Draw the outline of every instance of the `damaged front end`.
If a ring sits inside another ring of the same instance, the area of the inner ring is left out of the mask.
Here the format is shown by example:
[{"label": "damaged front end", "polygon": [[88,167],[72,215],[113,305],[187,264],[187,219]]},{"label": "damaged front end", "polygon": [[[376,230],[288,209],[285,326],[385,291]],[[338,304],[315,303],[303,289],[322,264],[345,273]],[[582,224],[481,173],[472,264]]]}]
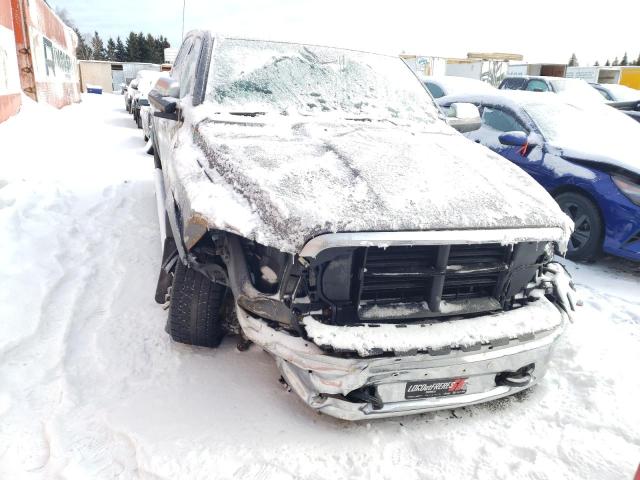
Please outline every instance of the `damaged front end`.
[{"label": "damaged front end", "polygon": [[244,337],[273,355],[285,381],[308,405],[332,416],[351,420],[416,413],[473,404],[506,396],[530,387],[544,375],[551,352],[573,307],[572,286],[566,270],[552,261],[556,237],[543,229],[478,231],[414,232],[324,234],[308,242],[298,255],[291,255],[226,232],[209,233],[187,254],[189,263],[214,281],[226,284],[233,293],[238,327]]}]

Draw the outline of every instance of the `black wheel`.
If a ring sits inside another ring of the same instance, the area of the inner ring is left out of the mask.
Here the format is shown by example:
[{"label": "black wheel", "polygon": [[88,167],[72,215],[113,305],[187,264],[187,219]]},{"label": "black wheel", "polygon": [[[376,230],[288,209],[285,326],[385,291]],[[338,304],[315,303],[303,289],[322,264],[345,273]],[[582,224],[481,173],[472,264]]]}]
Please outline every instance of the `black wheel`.
[{"label": "black wheel", "polygon": [[170,302],[167,328],[168,332],[174,341],[187,344],[208,347],[218,347],[226,332],[224,328],[222,309],[226,292],[226,287],[210,281],[206,276],[182,264],[178,259],[175,270],[170,295]]},{"label": "black wheel", "polygon": [[136,118],[137,116],[136,121],[137,127],[138,129],[142,129],[142,125],[140,113],[138,111]]},{"label": "black wheel", "polygon": [[601,251],[603,236],[603,223],[597,207],[590,199],[585,196],[578,193],[568,192],[557,195],[556,200],[563,212],[567,214],[574,222],[574,231],[568,243],[567,257],[573,260],[593,260],[597,258]]},{"label": "black wheel", "polygon": [[144,141],[147,142],[148,142],[149,138],[146,134],[143,133]]}]

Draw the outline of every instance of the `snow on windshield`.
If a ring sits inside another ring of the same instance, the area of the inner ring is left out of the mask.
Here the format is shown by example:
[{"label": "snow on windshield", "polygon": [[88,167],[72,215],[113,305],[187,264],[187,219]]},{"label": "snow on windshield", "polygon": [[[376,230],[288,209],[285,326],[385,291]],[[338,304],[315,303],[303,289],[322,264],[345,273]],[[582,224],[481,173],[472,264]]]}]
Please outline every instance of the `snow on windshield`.
[{"label": "snow on windshield", "polygon": [[624,85],[611,84],[604,86],[610,93],[614,98],[615,101],[640,101],[640,90],[633,89]]},{"label": "snow on windshield", "polygon": [[232,39],[221,39],[215,43],[208,90],[208,99],[224,111],[261,112],[272,112],[288,115],[292,114],[313,115],[331,112],[349,116],[377,119],[404,119],[431,123],[438,118],[437,110],[424,88],[400,58],[332,48],[285,43]]},{"label": "snow on windshield", "polygon": [[566,98],[570,98],[579,101],[602,104],[605,101],[601,94],[599,93],[585,81],[580,79],[562,78],[550,80],[556,92],[557,93]]}]

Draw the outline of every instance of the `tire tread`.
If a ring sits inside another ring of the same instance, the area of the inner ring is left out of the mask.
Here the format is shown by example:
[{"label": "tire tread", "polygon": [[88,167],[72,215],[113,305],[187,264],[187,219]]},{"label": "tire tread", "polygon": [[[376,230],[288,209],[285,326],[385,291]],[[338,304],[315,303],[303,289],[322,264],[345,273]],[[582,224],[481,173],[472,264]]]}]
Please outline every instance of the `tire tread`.
[{"label": "tire tread", "polygon": [[174,277],[169,310],[168,329],[170,335],[174,341],[187,344],[208,347],[215,347],[219,345],[225,333],[221,316],[221,309],[226,291],[224,286],[212,282],[202,274],[178,262]]}]

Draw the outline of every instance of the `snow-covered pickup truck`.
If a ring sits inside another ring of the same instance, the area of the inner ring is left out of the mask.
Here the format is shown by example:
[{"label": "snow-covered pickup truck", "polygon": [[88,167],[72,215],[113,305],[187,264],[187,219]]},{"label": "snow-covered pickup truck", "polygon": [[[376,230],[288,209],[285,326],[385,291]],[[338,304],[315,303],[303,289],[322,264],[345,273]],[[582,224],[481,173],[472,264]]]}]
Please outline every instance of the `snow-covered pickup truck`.
[{"label": "snow-covered pickup truck", "polygon": [[[157,195],[164,252],[155,300],[169,307],[167,331],[176,342],[215,347],[228,332],[241,334],[240,346],[256,343],[274,357],[286,383],[311,407],[333,416],[352,420],[422,412],[473,404],[509,395],[531,386],[545,373],[549,358],[571,310],[572,286],[562,266],[552,262],[554,248],[563,253],[572,225],[550,196],[521,169],[456,132],[447,122],[464,131],[476,117],[445,119],[419,80],[399,58],[316,46],[212,37],[207,31],[189,33],[179,52],[170,77],[161,78],[149,97],[155,111],[153,121]],[[461,103],[457,112],[470,110]]]}]

